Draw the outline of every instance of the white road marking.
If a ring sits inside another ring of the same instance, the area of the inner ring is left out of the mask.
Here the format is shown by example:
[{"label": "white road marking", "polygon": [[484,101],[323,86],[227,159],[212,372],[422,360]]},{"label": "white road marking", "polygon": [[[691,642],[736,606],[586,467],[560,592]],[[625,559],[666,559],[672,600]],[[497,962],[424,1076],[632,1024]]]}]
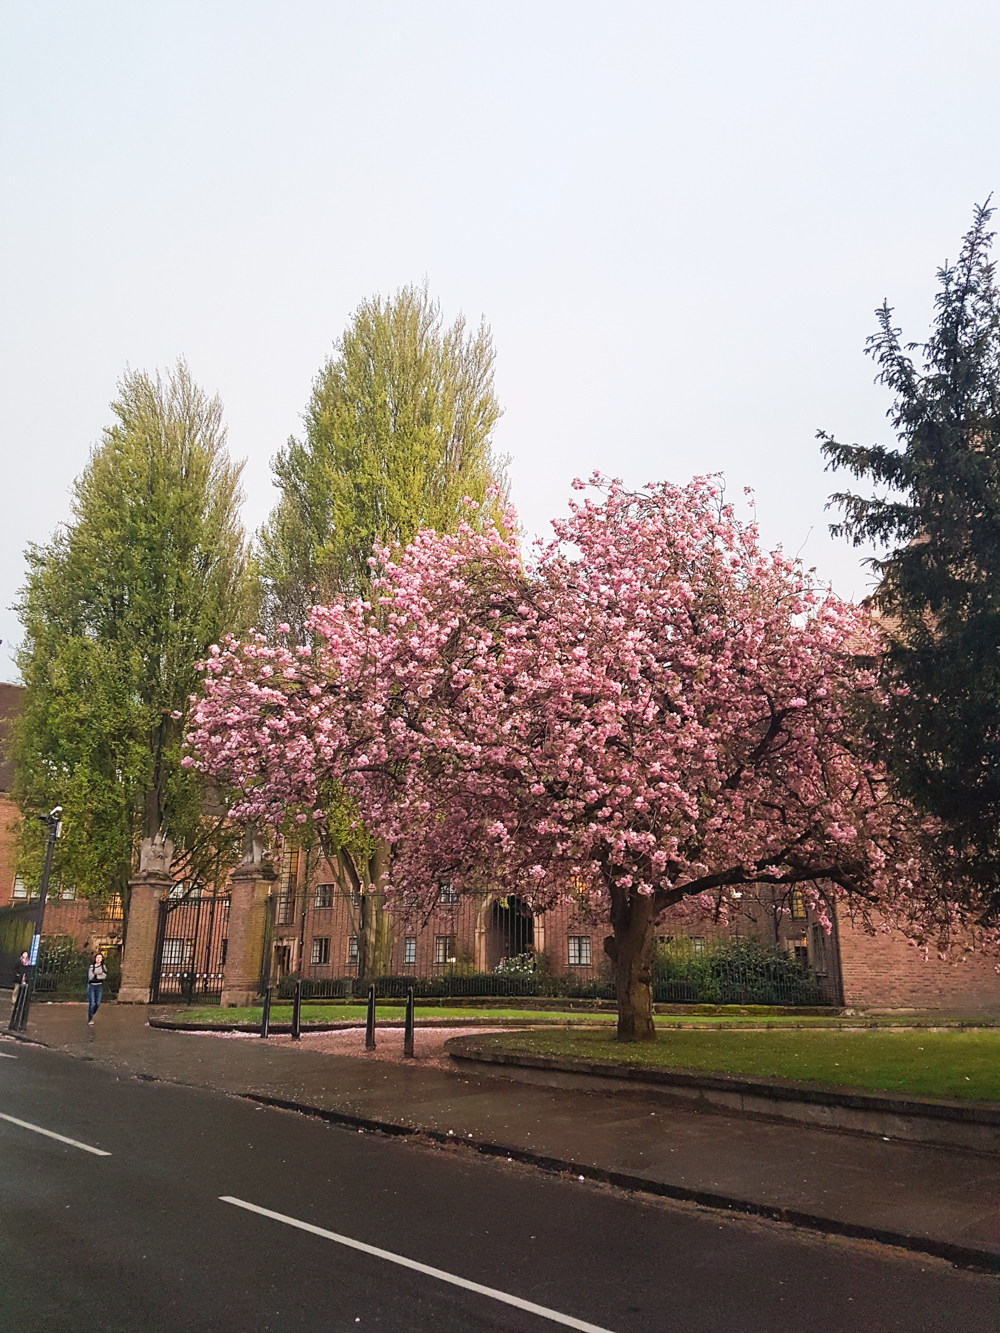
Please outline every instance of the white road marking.
[{"label": "white road marking", "polygon": [[110,1156],[111,1153],[62,1135],[34,1124],[0,1112],[0,1119],[21,1127],[98,1156]]},{"label": "white road marking", "polygon": [[231,1196],[219,1196],[222,1201],[370,1255],[507,1304],[583,1333],[612,1333],[609,1330],[487,1286],[475,1282],[422,1263]]},{"label": "white road marking", "polygon": [[4,1058],[17,1059],[17,1056],[8,1054],[0,1051],[0,1058]]}]

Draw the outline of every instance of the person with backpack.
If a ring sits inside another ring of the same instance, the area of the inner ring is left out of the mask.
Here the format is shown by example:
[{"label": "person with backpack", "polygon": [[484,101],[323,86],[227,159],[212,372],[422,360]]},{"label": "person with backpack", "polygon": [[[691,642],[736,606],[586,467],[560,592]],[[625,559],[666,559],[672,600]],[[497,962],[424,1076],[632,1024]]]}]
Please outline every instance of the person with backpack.
[{"label": "person with backpack", "polygon": [[94,962],[88,967],[88,1025],[93,1025],[95,1015],[102,1001],[103,984],[107,977],[107,972],[104,963],[104,957],[101,952],[97,952],[94,957]]}]

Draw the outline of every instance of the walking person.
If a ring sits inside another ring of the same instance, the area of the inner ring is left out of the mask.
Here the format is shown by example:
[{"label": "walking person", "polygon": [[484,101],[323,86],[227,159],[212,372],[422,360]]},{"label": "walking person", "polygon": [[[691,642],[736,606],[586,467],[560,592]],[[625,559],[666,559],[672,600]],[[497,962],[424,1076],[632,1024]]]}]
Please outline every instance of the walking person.
[{"label": "walking person", "polygon": [[30,953],[26,950],[21,953],[20,958],[15,967],[12,1006],[12,1017],[17,1008],[23,985],[26,981],[30,964]]},{"label": "walking person", "polygon": [[97,952],[94,957],[94,962],[88,967],[88,1025],[93,1025],[95,1015],[102,1001],[103,984],[107,977],[107,973],[104,963],[104,957],[101,952]]}]

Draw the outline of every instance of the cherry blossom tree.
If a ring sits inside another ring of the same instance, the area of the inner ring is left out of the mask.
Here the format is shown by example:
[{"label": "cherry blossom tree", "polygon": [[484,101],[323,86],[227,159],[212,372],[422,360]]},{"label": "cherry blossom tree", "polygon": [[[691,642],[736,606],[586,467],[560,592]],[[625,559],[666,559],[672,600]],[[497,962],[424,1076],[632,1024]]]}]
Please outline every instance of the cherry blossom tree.
[{"label": "cherry blossom tree", "polygon": [[740,523],[713,478],[678,487],[664,483],[634,494],[594,476],[597,495],[579,499],[528,567],[522,562],[511,514],[503,527],[445,535],[422,530],[407,548],[377,551],[373,601],[316,608],[311,621],[313,648],[269,643],[261,637],[212,649],[191,735],[192,761],[235,791],[232,815],[247,820],[325,824],[331,794],[349,793],[368,827],[394,844],[389,899],[431,907],[443,879],[461,891],[517,892],[539,910],[568,899],[611,926],[605,946],[616,976],[621,1041],[653,1039],[651,967],[656,919],[669,907],[725,918],[731,894],[747,884],[800,885],[822,918],[826,894],[920,932],[941,932],[961,918],[932,854],[934,829],[896,798],[851,720],[858,700],[874,693],[878,630],[865,611],[809,584],[794,560],[762,550],[755,526]]}]

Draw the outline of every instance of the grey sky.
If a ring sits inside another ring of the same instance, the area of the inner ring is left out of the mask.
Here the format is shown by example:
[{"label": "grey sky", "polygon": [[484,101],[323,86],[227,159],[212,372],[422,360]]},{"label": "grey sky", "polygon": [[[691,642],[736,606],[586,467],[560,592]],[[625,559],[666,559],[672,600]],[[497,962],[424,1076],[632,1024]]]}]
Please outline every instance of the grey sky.
[{"label": "grey sky", "polygon": [[24,543],[44,539],[67,512],[67,489],[101,430],[123,366],[161,368],[184,354],[197,380],[224,398],[233,454],[246,457],[247,523],[257,525],[272,504],[268,459],[297,426],[314,374],[360,299],[426,276],[446,310],[491,323],[499,355],[500,447],[513,455],[514,496],[529,533],[564,509],[571,477],[599,468],[634,482],[722,469],[733,491],[752,484],[765,537],[803,555],[846,596],[865,591],[855,553],[825,536],[829,490],[813,437],[820,425],[845,438],[887,438],[884,397],[861,350],[877,304],[888,295],[911,337],[926,331],[936,265],[955,254],[975,203],[1000,184],[1000,6],[983,2],[630,2],[393,3],[41,0],[0,3],[0,253],[2,260],[0,612],[0,678],[16,678],[8,647],[19,633],[9,606],[21,580]]}]

